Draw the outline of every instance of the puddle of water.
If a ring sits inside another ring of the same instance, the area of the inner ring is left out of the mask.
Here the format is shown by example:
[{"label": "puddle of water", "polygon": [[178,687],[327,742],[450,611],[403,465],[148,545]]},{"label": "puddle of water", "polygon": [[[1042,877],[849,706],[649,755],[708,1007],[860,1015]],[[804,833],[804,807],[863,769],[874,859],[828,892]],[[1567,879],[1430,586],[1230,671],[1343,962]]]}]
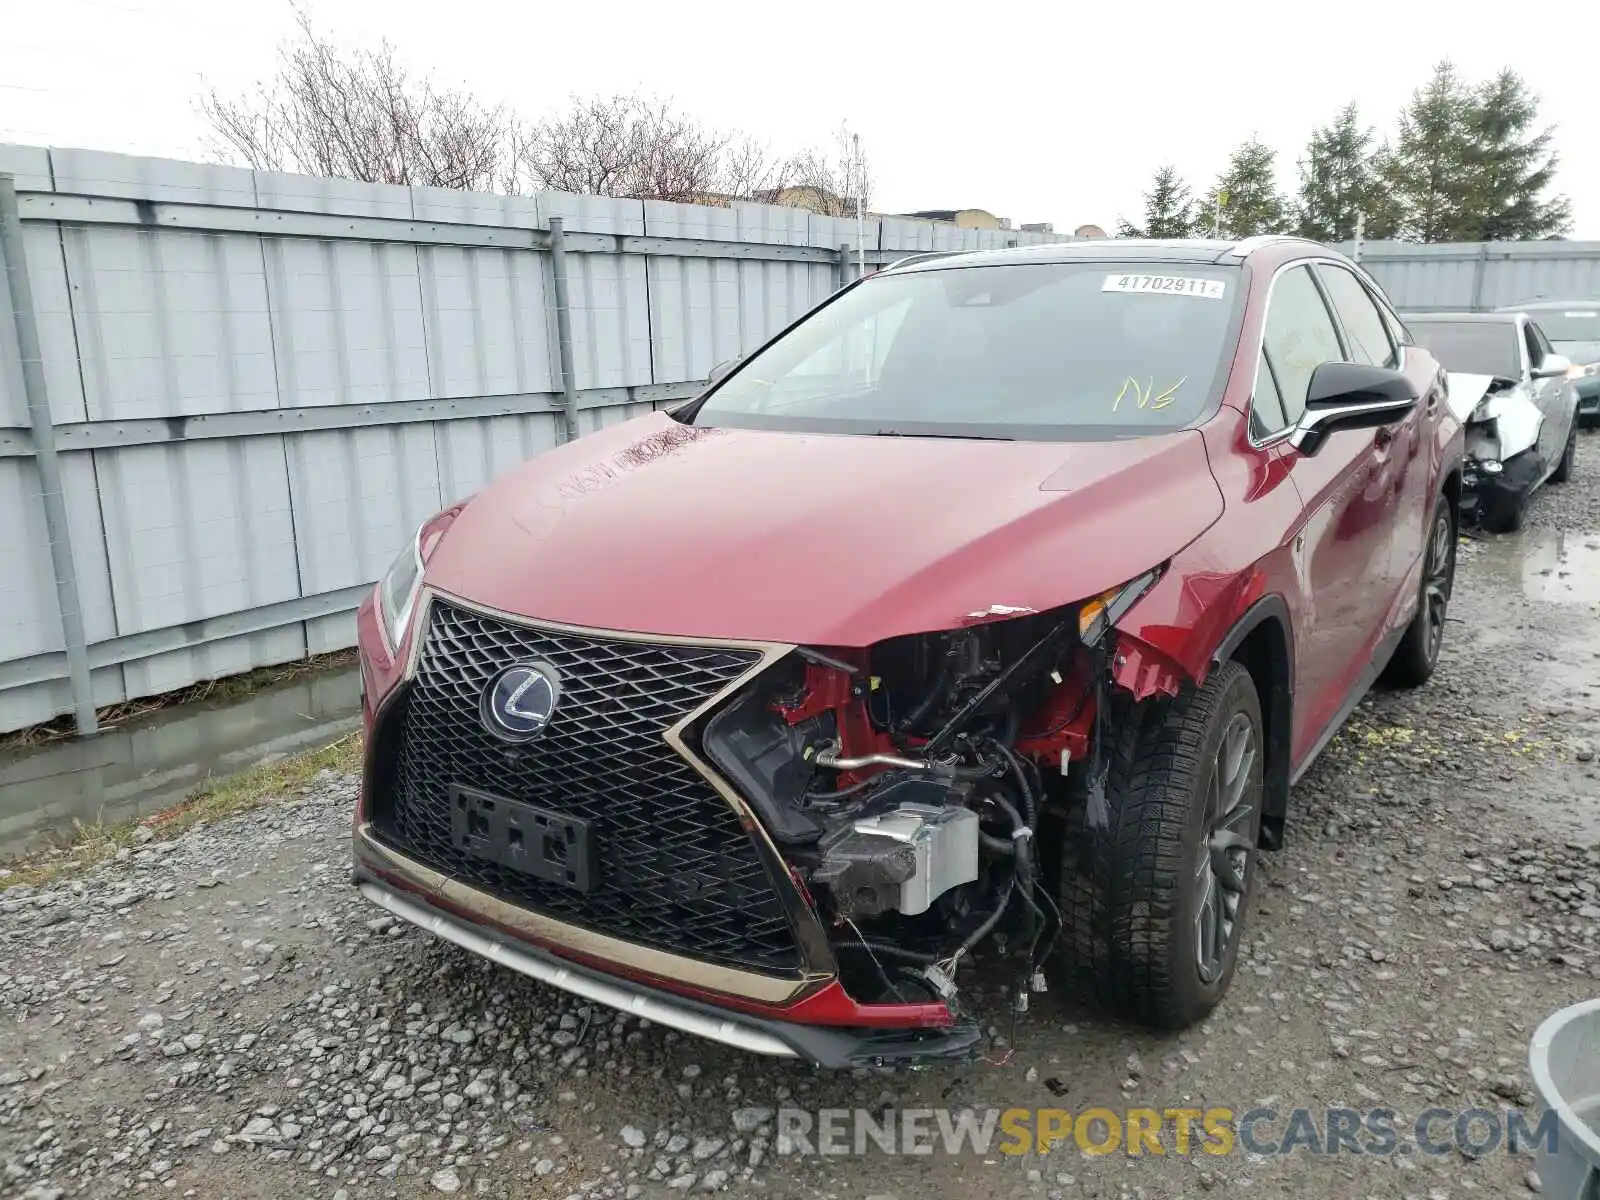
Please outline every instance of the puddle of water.
[{"label": "puddle of water", "polygon": [[1600,532],[1578,532],[1543,530],[1527,530],[1516,542],[1521,555],[1522,590],[1530,599],[1559,604],[1600,605]]},{"label": "puddle of water", "polygon": [[0,859],[21,853],[53,835],[69,831],[75,822],[116,824],[172,805],[204,778],[236,772],[273,753],[288,753],[334,738],[358,724],[360,707],[358,669],[353,668],[307,677],[224,704],[202,702],[166,709],[84,741],[71,741],[0,756]]}]

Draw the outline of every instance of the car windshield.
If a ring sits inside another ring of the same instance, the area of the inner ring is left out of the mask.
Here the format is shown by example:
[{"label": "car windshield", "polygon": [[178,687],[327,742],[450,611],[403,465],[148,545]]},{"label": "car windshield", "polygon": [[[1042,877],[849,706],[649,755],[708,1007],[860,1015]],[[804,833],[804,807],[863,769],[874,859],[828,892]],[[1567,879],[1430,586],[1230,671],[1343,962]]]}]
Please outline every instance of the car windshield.
[{"label": "car windshield", "polygon": [[1593,309],[1543,310],[1531,314],[1552,344],[1600,342],[1600,308]]},{"label": "car windshield", "polygon": [[1183,427],[1206,413],[1232,346],[1242,280],[1238,268],[1184,263],[1120,264],[1101,261],[938,268],[878,275],[842,295],[737,368],[693,414],[695,424],[799,431],[1045,440],[1122,437]]},{"label": "car windshield", "polygon": [[1512,321],[1442,321],[1408,318],[1407,326],[1417,341],[1433,355],[1448,372],[1489,375],[1517,379],[1521,372],[1517,327]]}]

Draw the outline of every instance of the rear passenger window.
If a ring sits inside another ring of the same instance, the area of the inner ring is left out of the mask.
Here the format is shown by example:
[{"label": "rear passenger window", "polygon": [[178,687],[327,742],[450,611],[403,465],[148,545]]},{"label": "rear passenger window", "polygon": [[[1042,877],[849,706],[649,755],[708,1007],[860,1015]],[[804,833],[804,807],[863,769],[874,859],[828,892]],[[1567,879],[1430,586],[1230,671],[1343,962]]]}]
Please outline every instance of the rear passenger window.
[{"label": "rear passenger window", "polygon": [[1250,435],[1259,442],[1287,425],[1282,400],[1264,349],[1258,357],[1255,387],[1250,414]]},{"label": "rear passenger window", "polygon": [[1380,311],[1359,279],[1349,271],[1336,266],[1318,265],[1317,271],[1339,316],[1349,347],[1351,361],[1382,366],[1392,366],[1396,361],[1395,349]]},{"label": "rear passenger window", "polygon": [[1272,369],[1282,403],[1285,424],[1297,422],[1304,411],[1312,373],[1324,362],[1343,360],[1343,354],[1332,319],[1307,267],[1301,266],[1285,271],[1273,284],[1265,326],[1264,348]]}]

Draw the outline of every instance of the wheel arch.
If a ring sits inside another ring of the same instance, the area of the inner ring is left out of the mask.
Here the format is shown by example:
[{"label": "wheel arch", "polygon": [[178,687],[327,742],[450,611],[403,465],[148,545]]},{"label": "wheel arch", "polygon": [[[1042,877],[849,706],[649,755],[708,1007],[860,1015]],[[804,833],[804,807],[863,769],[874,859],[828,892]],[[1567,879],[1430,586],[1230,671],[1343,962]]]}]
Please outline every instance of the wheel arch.
[{"label": "wheel arch", "polygon": [[1271,850],[1282,846],[1291,774],[1294,676],[1292,627],[1288,605],[1280,595],[1261,597],[1244,612],[1218,644],[1209,661],[1213,669],[1228,661],[1236,661],[1251,674],[1263,712],[1265,754],[1261,846]]},{"label": "wheel arch", "polygon": [[1449,501],[1453,519],[1458,530],[1460,526],[1460,509],[1463,483],[1461,463],[1454,463],[1441,481],[1440,492]]}]

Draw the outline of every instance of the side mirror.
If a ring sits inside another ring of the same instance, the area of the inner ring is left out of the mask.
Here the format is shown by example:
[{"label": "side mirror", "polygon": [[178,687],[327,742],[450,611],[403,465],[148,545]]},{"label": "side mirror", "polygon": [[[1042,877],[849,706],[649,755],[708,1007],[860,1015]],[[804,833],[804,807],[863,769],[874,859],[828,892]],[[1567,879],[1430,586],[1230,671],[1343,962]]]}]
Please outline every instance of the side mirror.
[{"label": "side mirror", "polygon": [[1334,361],[1320,364],[1311,375],[1305,411],[1290,434],[1290,443],[1305,455],[1315,454],[1330,434],[1343,430],[1381,427],[1399,421],[1416,406],[1418,395],[1408,378],[1399,371],[1369,365]]},{"label": "side mirror", "polygon": [[708,374],[707,383],[708,387],[716,384],[730,373],[742,360],[743,355],[716,364]]},{"label": "side mirror", "polygon": [[1564,377],[1570,370],[1573,364],[1567,356],[1553,352],[1546,355],[1534,369],[1532,374],[1535,379],[1542,379]]}]

